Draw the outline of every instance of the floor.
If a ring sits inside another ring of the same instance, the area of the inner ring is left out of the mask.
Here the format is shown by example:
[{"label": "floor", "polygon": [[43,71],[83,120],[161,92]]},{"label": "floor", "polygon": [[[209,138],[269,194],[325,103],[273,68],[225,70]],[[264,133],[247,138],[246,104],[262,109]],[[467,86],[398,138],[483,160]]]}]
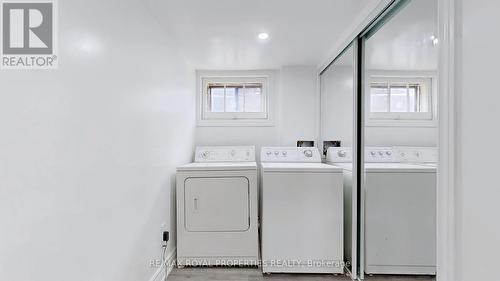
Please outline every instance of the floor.
[{"label": "floor", "polygon": [[[167,279],[170,281],[250,281],[261,281],[265,280],[274,281],[283,281],[287,280],[304,281],[308,280],[319,281],[348,281],[351,279],[344,275],[337,275],[339,276],[319,274],[315,275],[303,274],[277,274],[263,275],[260,269],[256,268],[183,268],[182,269],[174,268]],[[370,281],[434,281],[435,277],[423,276],[394,276],[381,275],[377,276],[366,276],[365,280]]]}]

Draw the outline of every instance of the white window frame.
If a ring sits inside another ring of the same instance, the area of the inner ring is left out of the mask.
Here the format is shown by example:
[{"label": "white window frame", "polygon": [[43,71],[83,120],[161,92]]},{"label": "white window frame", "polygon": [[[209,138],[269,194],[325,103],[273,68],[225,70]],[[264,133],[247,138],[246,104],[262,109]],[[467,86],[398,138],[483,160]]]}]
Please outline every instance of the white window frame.
[{"label": "white window frame", "polygon": [[[272,71],[197,71],[197,102],[198,106],[197,115],[197,126],[273,126],[271,96],[274,90],[274,75]],[[262,112],[208,112],[208,85],[212,83],[217,84],[223,83],[232,84],[248,84],[257,83],[262,84]]]},{"label": "white window frame", "polygon": [[[365,87],[365,104],[366,108],[365,115],[366,126],[383,126],[416,127],[437,127],[437,121],[436,114],[437,110],[436,99],[437,86],[435,82],[436,80],[436,76],[432,74],[412,73],[401,73],[393,72],[393,73],[381,75],[379,74],[370,74],[369,82]],[[417,83],[423,86],[424,90],[427,91],[427,103],[428,112],[371,112],[371,86],[373,83],[382,84],[386,83],[391,84],[400,84]]]}]

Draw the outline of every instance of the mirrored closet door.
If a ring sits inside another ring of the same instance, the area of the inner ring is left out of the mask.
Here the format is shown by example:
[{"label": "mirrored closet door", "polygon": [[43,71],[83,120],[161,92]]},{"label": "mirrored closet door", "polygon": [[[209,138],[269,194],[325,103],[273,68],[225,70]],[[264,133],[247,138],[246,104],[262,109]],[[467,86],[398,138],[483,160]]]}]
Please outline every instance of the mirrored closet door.
[{"label": "mirrored closet door", "polygon": [[346,270],[350,273],[353,278],[357,278],[357,237],[358,233],[357,226],[358,219],[357,194],[357,167],[355,159],[357,154],[356,137],[356,129],[357,125],[356,112],[357,103],[355,87],[356,68],[355,64],[356,44],[351,44],[320,74],[321,102],[321,149],[327,163],[343,168],[344,184],[344,215],[344,224],[338,227],[343,227],[344,237],[344,261]]},{"label": "mirrored closet door", "polygon": [[437,73],[439,40],[437,36],[437,0],[407,0],[397,1],[360,38],[362,69],[361,68],[363,116],[362,120],[363,164],[360,211],[361,215],[360,234],[360,277],[365,279],[384,278],[389,275],[398,275],[405,280],[435,280],[436,268],[436,184],[438,130],[437,123]]}]

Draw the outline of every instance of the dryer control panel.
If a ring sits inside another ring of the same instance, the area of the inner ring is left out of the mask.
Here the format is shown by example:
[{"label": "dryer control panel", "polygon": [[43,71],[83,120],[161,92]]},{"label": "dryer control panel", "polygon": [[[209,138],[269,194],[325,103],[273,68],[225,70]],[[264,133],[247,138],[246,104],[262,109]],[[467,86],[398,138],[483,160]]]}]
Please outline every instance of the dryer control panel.
[{"label": "dryer control panel", "polygon": [[263,147],[261,150],[261,162],[281,162],[310,163],[321,163],[321,157],[319,151],[316,147]]},{"label": "dryer control panel", "polygon": [[255,162],[255,146],[200,146],[196,147],[195,156],[195,162],[199,162],[203,163],[208,162]]}]

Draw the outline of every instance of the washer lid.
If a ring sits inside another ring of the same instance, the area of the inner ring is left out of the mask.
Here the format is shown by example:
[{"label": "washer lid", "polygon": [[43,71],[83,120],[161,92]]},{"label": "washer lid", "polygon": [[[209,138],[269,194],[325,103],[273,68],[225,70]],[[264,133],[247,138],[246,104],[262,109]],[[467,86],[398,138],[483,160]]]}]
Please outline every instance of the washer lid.
[{"label": "washer lid", "polygon": [[257,170],[257,166],[256,162],[216,162],[196,163],[196,162],[176,167],[178,171],[230,171],[253,170]]},{"label": "washer lid", "polygon": [[262,170],[265,172],[308,172],[323,173],[321,172],[330,173],[342,173],[342,168],[322,163],[275,163],[267,162],[265,163],[261,163]]},{"label": "washer lid", "polygon": [[349,162],[351,163],[342,162],[344,163],[336,163],[326,162],[330,165],[334,165],[333,166],[342,168],[344,170],[348,171],[352,171],[353,165],[355,163]]}]

